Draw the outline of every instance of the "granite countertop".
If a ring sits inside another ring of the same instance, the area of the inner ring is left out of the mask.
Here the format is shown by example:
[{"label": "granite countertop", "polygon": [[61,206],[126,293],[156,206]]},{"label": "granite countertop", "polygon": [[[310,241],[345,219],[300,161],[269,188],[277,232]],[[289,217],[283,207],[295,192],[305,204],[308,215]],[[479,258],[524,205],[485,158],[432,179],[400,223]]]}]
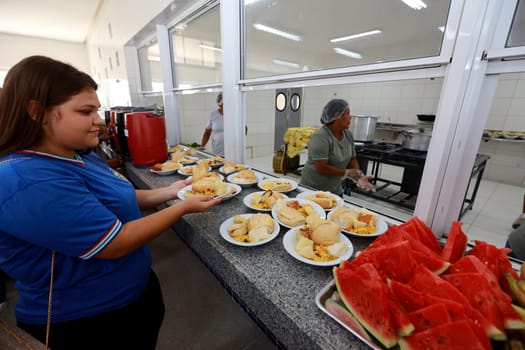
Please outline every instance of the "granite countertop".
[{"label": "granite countertop", "polygon": [[[261,189],[254,187],[244,187],[238,195],[219,204],[206,212],[186,215],[175,224],[173,228],[240,304],[278,344],[290,349],[368,349],[366,345],[323,312],[316,304],[315,298],[318,293],[333,280],[332,267],[321,267],[309,265],[299,261],[289,255],[283,247],[282,238],[288,229],[282,226],[279,236],[269,243],[254,247],[244,247],[233,245],[222,238],[219,233],[219,228],[222,222],[237,214],[255,212],[243,204],[243,196]],[[127,162],[126,169],[130,179],[138,188],[156,188],[165,186],[184,177],[177,175],[160,176],[151,172],[146,168],[138,168]],[[351,237],[355,252],[361,250],[372,242],[372,238],[357,238]],[[305,189],[300,187],[287,195],[293,197]],[[267,178],[275,176],[256,170]]]}]

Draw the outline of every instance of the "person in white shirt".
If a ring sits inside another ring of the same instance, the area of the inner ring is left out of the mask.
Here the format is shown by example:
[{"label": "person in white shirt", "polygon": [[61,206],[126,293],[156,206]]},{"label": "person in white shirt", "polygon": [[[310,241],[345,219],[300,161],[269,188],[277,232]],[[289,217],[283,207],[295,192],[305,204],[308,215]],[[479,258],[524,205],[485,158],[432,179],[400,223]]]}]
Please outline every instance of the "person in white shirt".
[{"label": "person in white shirt", "polygon": [[201,145],[200,149],[204,151],[211,135],[212,147],[212,153],[219,156],[224,156],[224,132],[223,105],[222,92],[218,94],[216,101],[218,105],[218,109],[211,112],[202,137]]}]

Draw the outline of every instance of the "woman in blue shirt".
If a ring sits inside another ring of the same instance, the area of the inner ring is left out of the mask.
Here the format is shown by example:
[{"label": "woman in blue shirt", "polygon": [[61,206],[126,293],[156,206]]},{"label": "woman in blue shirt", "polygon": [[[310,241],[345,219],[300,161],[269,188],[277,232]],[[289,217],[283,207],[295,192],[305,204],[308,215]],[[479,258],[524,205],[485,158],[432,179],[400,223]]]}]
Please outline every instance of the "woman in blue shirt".
[{"label": "woman in blue shirt", "polygon": [[31,56],[19,62],[7,74],[0,96],[0,176],[2,183],[0,191],[0,268],[15,280],[19,296],[15,310],[18,326],[54,349],[155,349],[158,333],[164,314],[164,304],[158,280],[151,267],[150,251],[146,244],[166,230],[184,214],[204,211],[220,201],[211,197],[192,197],[145,217],[141,217],[141,209],[152,208],[177,197],[178,191],[190,182],[179,181],[167,187],[150,190],[135,190],[132,184],[108,166],[93,152],[86,154],[79,151],[96,147],[103,122],[98,113],[100,104],[96,94],[97,85],[91,77],[69,65],[43,56]]}]

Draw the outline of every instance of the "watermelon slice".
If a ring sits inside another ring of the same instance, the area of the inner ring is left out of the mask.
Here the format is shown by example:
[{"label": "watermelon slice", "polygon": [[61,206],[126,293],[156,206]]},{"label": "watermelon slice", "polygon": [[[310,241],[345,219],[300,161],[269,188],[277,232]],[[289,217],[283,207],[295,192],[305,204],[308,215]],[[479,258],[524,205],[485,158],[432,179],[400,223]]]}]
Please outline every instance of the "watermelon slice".
[{"label": "watermelon slice", "polygon": [[425,303],[424,294],[414,289],[408,285],[399,282],[394,280],[387,280],[387,283],[391,291],[393,297],[396,302],[407,312],[411,312],[415,310],[423,308],[426,304]]},{"label": "watermelon slice", "polygon": [[375,256],[375,261],[374,265],[380,273],[384,279],[389,278],[405,283],[410,279],[416,269],[418,264],[416,259],[412,255],[412,250],[408,241],[400,241],[391,244],[377,247],[369,251]]},{"label": "watermelon slice", "polygon": [[401,309],[394,299],[390,299],[390,313],[396,329],[396,333],[400,336],[408,336],[416,329],[408,317]]},{"label": "watermelon slice", "polygon": [[436,350],[463,350],[467,349],[472,350],[484,350],[484,347],[477,338],[475,334],[466,320],[459,320],[447,324],[443,324],[429,329],[423,332],[415,333],[408,337],[400,339],[399,344],[402,350],[419,350],[423,349]]},{"label": "watermelon slice", "polygon": [[441,303],[437,303],[411,312],[407,314],[408,318],[415,328],[415,333],[420,332],[439,325],[451,322],[451,318],[445,305]]},{"label": "watermelon slice", "polygon": [[373,265],[366,263],[353,270],[334,267],[333,272],[337,288],[340,296],[348,310],[356,317],[363,327],[387,348],[391,348],[397,344],[396,328],[389,310],[391,305],[389,297],[389,292],[388,288]]},{"label": "watermelon slice", "polygon": [[480,311],[500,329],[525,329],[525,324],[520,316],[512,307],[510,302],[506,299],[502,299],[497,293],[502,289],[493,289],[484,274],[478,273],[456,273],[442,277],[451,282],[457,288],[468,298],[471,305]]},{"label": "watermelon slice", "polygon": [[462,223],[458,221],[454,221],[451,225],[448,236],[441,255],[443,259],[452,263],[453,263],[460,259],[464,254],[467,247],[467,237],[461,228]]},{"label": "watermelon slice", "polygon": [[441,247],[436,237],[430,227],[428,227],[419,217],[415,216],[408,221],[400,225],[401,228],[404,229],[413,236],[417,236],[421,242],[436,253],[436,254],[441,255],[442,251]]}]

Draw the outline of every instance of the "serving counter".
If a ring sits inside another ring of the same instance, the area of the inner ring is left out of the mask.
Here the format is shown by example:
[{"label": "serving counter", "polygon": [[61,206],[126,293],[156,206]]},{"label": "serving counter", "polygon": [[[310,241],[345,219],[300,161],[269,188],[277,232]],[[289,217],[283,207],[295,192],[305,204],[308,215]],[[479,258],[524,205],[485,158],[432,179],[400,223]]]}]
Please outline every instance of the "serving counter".
[{"label": "serving counter", "polygon": [[[245,187],[237,196],[224,201],[206,212],[186,215],[173,226],[174,230],[202,261],[245,310],[280,348],[295,349],[368,349],[365,344],[319,309],[315,301],[316,294],[333,279],[331,267],[321,267],[309,265],[299,261],[288,254],[284,248],[282,238],[288,229],[282,226],[279,236],[266,244],[253,247],[243,247],[231,244],[220,236],[219,229],[222,222],[237,214],[254,212],[243,204],[244,195],[261,190],[256,187]],[[138,168],[127,162],[126,169],[129,179],[139,188],[156,188],[168,185],[183,177],[177,175],[160,176],[151,172],[146,168]],[[362,249],[371,243],[372,238],[363,238],[351,237],[355,252]],[[287,195],[293,197],[305,189],[300,187]],[[273,175],[257,170],[266,177],[273,179]],[[391,224],[397,222],[387,218],[387,222]]]}]

